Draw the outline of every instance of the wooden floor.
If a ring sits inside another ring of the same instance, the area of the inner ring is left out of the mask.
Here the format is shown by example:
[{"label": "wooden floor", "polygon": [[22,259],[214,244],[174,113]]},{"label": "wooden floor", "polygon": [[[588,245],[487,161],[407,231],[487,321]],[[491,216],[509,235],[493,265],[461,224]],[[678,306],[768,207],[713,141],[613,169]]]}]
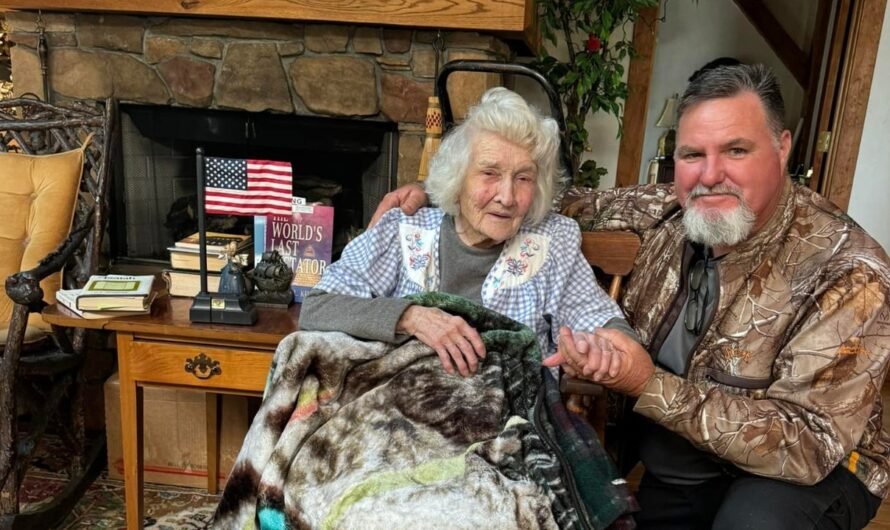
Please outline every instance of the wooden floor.
[{"label": "wooden floor", "polygon": [[869,530],[890,530],[890,502],[885,500],[875,519],[865,528]]}]

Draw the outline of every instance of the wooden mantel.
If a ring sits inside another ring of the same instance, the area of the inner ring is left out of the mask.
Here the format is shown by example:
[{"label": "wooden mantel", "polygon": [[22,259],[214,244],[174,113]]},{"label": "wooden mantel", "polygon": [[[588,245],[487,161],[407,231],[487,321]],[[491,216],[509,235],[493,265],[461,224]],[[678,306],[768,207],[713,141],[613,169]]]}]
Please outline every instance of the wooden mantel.
[{"label": "wooden mantel", "polygon": [[0,0],[0,10],[7,9],[83,12],[180,16],[208,16],[379,25],[490,32],[509,38],[522,40],[532,49],[536,49],[538,40],[534,0]]}]

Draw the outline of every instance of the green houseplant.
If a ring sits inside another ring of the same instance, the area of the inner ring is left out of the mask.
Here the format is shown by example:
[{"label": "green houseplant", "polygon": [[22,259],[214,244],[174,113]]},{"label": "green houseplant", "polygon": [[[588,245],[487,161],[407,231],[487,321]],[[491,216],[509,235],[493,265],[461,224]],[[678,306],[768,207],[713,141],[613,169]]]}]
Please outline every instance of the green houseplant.
[{"label": "green houseplant", "polygon": [[632,36],[628,30],[628,23],[636,20],[639,9],[658,5],[658,0],[537,0],[543,38],[555,48],[561,38],[567,47],[567,60],[558,60],[545,45],[535,63],[560,95],[565,112],[568,142],[570,146],[575,175],[574,184],[597,188],[600,178],[608,172],[593,160],[581,161],[582,154],[588,148],[588,133],[585,127],[585,119],[592,114],[603,110],[618,118],[618,134],[620,134],[623,104],[627,96],[627,85],[624,79],[624,62],[632,52]]}]

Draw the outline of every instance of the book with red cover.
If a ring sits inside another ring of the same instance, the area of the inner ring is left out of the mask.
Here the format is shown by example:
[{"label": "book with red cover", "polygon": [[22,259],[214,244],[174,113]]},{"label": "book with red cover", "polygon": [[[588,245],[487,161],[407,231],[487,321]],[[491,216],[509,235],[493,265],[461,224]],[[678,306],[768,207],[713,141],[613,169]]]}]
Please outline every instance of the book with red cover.
[{"label": "book with red cover", "polygon": [[315,286],[330,263],[332,250],[334,210],[332,206],[300,204],[301,200],[295,197],[291,216],[255,216],[254,221],[254,264],[259,263],[264,251],[277,250],[284,260],[294,272],[291,286],[294,292],[296,302],[301,303],[305,294]]}]

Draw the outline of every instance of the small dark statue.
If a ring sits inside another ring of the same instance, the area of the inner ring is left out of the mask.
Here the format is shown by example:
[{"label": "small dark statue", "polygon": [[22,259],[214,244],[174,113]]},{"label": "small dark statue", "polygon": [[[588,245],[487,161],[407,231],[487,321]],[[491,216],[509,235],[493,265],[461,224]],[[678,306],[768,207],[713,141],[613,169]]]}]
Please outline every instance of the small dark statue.
[{"label": "small dark statue", "polygon": [[243,294],[248,295],[252,290],[250,283],[241,266],[235,259],[236,248],[234,243],[230,243],[222,252],[227,257],[227,263],[220,272],[220,281],[218,291],[219,293],[234,294]]},{"label": "small dark statue", "polygon": [[251,274],[256,290],[252,297],[252,301],[256,304],[262,306],[287,308],[294,302],[294,296],[291,286],[294,273],[276,250],[263,252],[261,261],[257,264]]}]

